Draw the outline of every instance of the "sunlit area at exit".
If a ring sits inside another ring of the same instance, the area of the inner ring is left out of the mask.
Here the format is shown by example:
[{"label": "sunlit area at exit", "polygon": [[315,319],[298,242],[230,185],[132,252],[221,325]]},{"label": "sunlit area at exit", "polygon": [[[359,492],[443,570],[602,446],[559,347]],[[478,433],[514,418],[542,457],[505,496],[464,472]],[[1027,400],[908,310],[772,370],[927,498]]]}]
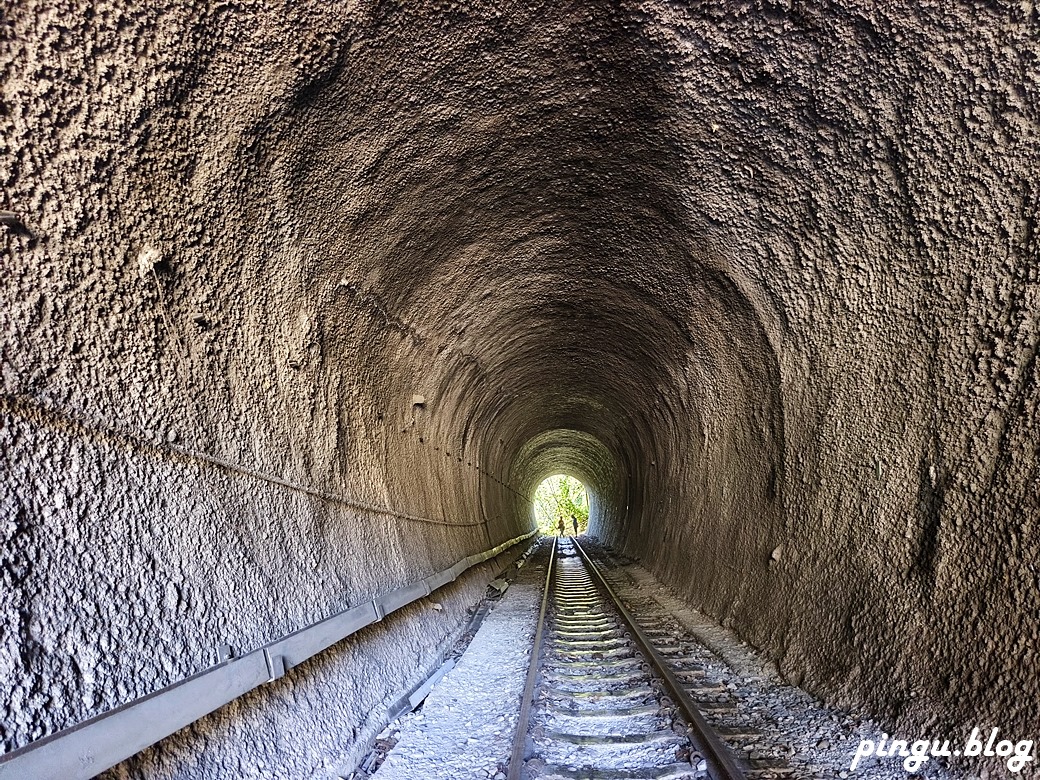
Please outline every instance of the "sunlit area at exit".
[{"label": "sunlit area at exit", "polygon": [[547,535],[578,535],[586,532],[589,518],[589,494],[583,483],[573,477],[561,473],[549,477],[542,481],[535,492],[534,503],[536,520],[540,533]]}]

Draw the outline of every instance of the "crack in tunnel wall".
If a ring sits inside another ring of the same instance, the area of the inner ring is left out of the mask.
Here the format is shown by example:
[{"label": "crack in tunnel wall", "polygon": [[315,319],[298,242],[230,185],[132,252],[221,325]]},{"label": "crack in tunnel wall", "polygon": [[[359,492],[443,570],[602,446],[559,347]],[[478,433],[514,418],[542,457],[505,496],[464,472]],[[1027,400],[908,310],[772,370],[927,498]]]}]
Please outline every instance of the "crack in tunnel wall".
[{"label": "crack in tunnel wall", "polygon": [[[570,471],[595,493],[592,534],[630,555],[777,661],[784,674],[830,700],[863,706],[903,729],[948,729],[991,719],[1009,730],[1030,727],[1037,608],[1038,267],[1036,190],[1022,171],[1038,170],[1037,12],[1030,4],[1000,7],[783,3],[301,3],[278,11],[216,4],[147,6],[19,0],[1,28],[0,207],[18,212],[31,235],[3,230],[3,377],[0,679],[6,680],[2,743],[11,748],[197,670],[203,650],[224,641],[247,648],[531,528],[530,497],[540,477]],[[420,612],[374,641],[368,661],[352,649],[323,660],[299,687],[257,693],[116,773],[177,777],[219,766],[249,776],[317,773],[361,749],[363,715],[429,661],[479,584],[462,585],[436,617]],[[321,722],[325,738],[263,744],[241,737],[245,723],[299,735]],[[366,689],[341,684],[354,673]]]}]

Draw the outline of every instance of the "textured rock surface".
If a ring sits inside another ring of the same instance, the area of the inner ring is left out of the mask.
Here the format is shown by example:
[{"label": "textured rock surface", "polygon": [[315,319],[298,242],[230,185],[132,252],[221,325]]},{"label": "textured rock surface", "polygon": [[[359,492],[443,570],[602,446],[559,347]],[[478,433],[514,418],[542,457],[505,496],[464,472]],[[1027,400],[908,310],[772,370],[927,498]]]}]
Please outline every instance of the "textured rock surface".
[{"label": "textured rock surface", "polygon": [[[836,701],[855,702],[904,728],[993,722],[1025,734],[1037,693],[1038,348],[1040,295],[1035,172],[1039,167],[1040,22],[1034,4],[809,3],[447,3],[139,4],[18,0],[0,24],[0,207],[20,214],[30,236],[4,226],[0,551],[2,744],[9,749],[193,671],[217,641],[248,647],[507,538],[531,524],[524,497],[550,471],[571,470],[596,492],[594,529],[778,661],[785,675]],[[183,761],[240,761],[244,776],[317,774],[329,752],[295,740],[285,767],[256,769],[269,744],[207,737],[240,722],[232,710],[180,748]],[[314,719],[336,670],[354,668],[345,655],[316,663],[311,692],[260,693],[248,703],[286,735]],[[421,667],[454,615],[388,642]],[[344,690],[335,714],[321,711],[348,754],[365,696]]]}]

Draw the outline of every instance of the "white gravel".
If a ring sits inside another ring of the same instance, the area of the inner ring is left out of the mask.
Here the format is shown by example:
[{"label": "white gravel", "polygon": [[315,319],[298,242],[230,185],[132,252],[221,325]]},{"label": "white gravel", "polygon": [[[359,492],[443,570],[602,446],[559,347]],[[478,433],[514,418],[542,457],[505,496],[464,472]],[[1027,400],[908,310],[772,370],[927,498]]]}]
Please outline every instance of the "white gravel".
[{"label": "white gravel", "polygon": [[[404,717],[393,728],[399,740],[373,778],[378,780],[504,780],[526,674],[544,574],[544,557],[536,555],[490,612],[455,668],[435,686],[421,711]],[[623,580],[639,584],[639,596],[651,598],[671,613],[676,624],[698,638],[713,657],[705,663],[763,731],[764,743],[781,745],[797,780],[906,780],[958,780],[962,778],[995,777],[982,768],[981,775],[931,763],[916,775],[908,775],[897,761],[868,760],[855,772],[848,771],[851,757],[860,739],[878,736],[884,729],[867,718],[822,705],[800,689],[781,683],[770,663],[757,655],[734,635],[684,603],[639,565],[627,564],[613,570],[609,576],[621,592],[628,590]],[[563,729],[566,713],[555,713],[543,727]],[[577,755],[551,756],[565,766],[582,764]]]},{"label": "white gravel", "polygon": [[822,704],[801,689],[781,682],[773,665],[755,652],[731,631],[722,627],[675,595],[642,566],[632,563],[610,570],[609,576],[624,599],[626,590],[624,576],[639,587],[638,596],[653,599],[673,616],[679,625],[699,640],[717,659],[707,665],[715,668],[726,687],[739,699],[741,708],[764,731],[769,743],[786,746],[787,764],[796,771],[795,780],[967,780],[1014,775],[990,775],[987,769],[946,766],[932,760],[914,775],[903,770],[901,759],[867,758],[854,771],[850,771],[850,763],[861,739],[876,740],[890,730],[862,715]]},{"label": "white gravel", "polygon": [[375,774],[373,780],[486,780],[504,772],[511,750],[541,596],[543,568],[532,563],[522,568],[516,580],[489,613],[458,664],[434,687],[421,710],[402,719],[398,743]]}]

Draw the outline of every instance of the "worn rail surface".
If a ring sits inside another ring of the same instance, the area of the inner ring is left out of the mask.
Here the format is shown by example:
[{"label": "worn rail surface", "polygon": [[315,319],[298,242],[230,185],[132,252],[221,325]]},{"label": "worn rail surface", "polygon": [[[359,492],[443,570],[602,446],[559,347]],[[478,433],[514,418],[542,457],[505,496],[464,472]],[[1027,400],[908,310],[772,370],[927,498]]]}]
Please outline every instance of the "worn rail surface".
[{"label": "worn rail surface", "polygon": [[689,690],[699,687],[700,665],[678,653],[663,654],[618,597],[579,543],[573,539],[556,539],[551,550],[541,609],[507,780],[741,780],[761,773],[740,764],[702,715]]}]

